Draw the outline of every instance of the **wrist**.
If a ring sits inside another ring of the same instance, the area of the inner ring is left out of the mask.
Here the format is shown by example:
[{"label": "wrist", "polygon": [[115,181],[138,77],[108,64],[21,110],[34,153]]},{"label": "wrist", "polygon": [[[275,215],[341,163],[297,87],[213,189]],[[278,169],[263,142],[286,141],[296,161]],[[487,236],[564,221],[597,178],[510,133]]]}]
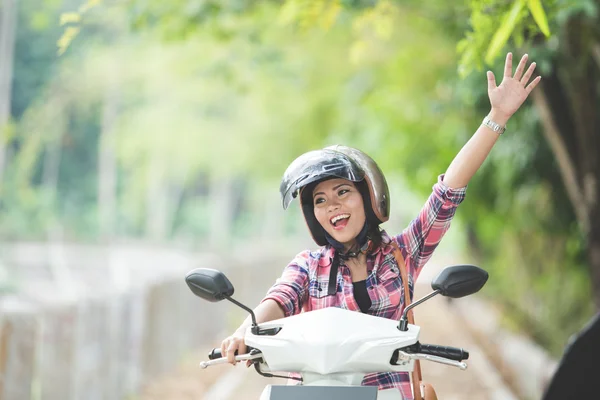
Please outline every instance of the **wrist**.
[{"label": "wrist", "polygon": [[492,108],[488,115],[489,118],[494,122],[503,126],[505,126],[508,121],[510,117],[503,113],[499,111]]}]

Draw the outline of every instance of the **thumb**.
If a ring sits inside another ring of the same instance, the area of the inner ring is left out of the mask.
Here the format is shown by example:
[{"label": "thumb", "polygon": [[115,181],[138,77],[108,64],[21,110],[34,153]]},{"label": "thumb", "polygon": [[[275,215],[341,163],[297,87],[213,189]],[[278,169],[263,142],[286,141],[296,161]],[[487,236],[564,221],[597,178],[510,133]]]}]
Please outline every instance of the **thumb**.
[{"label": "thumb", "polygon": [[491,91],[497,88],[496,84],[495,77],[492,71],[487,71],[488,87],[488,91]]}]

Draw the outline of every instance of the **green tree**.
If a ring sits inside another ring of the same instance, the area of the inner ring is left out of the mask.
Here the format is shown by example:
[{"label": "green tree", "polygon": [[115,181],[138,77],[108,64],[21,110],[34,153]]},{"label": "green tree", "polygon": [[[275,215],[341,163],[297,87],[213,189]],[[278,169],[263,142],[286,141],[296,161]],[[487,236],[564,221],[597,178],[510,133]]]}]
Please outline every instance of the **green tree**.
[{"label": "green tree", "polygon": [[[454,35],[461,57],[458,70],[464,80],[452,85],[457,101],[472,107],[462,115],[475,121],[490,109],[482,72],[483,67],[491,68],[508,49],[519,54],[526,52],[538,63],[543,79],[540,89],[535,91],[532,109],[527,104],[510,123],[509,132],[497,146],[489,160],[473,181],[468,208],[460,213],[467,221],[471,245],[479,251],[482,263],[493,265],[496,297],[507,305],[509,312],[543,344],[559,352],[565,337],[592,313],[588,275],[592,283],[596,306],[600,305],[600,243],[597,232],[600,227],[598,192],[600,170],[596,155],[600,153],[599,116],[599,33],[598,1],[518,1],[510,2],[485,0],[462,3],[469,8],[454,9],[436,1],[401,6],[402,12],[416,8]],[[410,147],[407,161],[413,171],[413,184],[428,192],[429,184],[418,171],[424,168],[432,173],[445,167],[457,149],[457,137],[464,144],[473,128],[453,127],[436,118],[432,133],[439,126],[452,133],[441,143],[453,145],[442,149],[417,137],[418,127],[413,127],[412,134],[403,138],[419,138],[398,144]],[[385,41],[391,27],[387,21],[392,2],[382,0],[371,4],[343,3],[348,7],[361,9],[354,22],[370,19],[376,42]],[[300,26],[318,26],[320,17],[310,12],[316,5],[302,0],[289,0],[284,7],[295,10],[295,22]],[[389,118],[398,118],[412,107],[409,100],[394,108],[386,108],[375,102],[380,118],[383,110],[391,110]],[[560,335],[552,335],[557,315],[567,326]],[[427,58],[415,57],[416,62],[429,66]],[[361,45],[362,38],[358,36],[355,46],[372,47]],[[402,24],[395,24],[392,29],[402,29]],[[377,97],[371,93],[367,104]],[[422,85],[424,80],[414,79]]]},{"label": "green tree", "polygon": [[[288,162],[303,151],[339,141],[365,149],[388,171],[401,171],[416,188],[427,194],[434,180],[468,139],[489,107],[482,66],[501,65],[499,57],[509,48],[518,54],[527,50],[544,76],[541,92],[519,112],[470,187],[467,201],[459,214],[466,221],[472,247],[480,253],[481,264],[491,271],[490,291],[516,321],[547,347],[559,351],[565,340],[591,313],[589,276],[599,270],[594,262],[595,217],[593,161],[578,150],[597,155],[597,140],[584,133],[594,126],[597,116],[579,114],[588,106],[597,108],[597,96],[570,102],[571,96],[581,96],[571,84],[575,63],[594,59],[598,4],[592,1],[542,2],[468,1],[456,5],[439,1],[426,2],[291,0],[280,2],[128,2],[126,10],[93,0],[79,13],[65,16],[69,33],[61,41],[63,72],[49,85],[45,96],[22,117],[17,130],[22,144],[11,180],[39,191],[39,154],[50,154],[58,138],[74,147],[63,153],[57,186],[66,190],[53,200],[81,224],[80,214],[98,212],[96,161],[112,151],[116,161],[118,230],[143,235],[144,231],[196,223],[191,215],[200,180],[278,178]],[[111,36],[98,34],[95,45],[79,37],[68,46],[73,32],[101,29],[107,14],[129,25]],[[42,210],[52,209],[35,203],[31,190],[12,190],[14,208]],[[163,228],[148,227],[149,214],[165,214]],[[76,126],[76,131],[44,136],[42,126],[55,131],[61,126]],[[111,139],[102,134],[104,115],[110,115]],[[107,107],[107,93],[118,87],[115,107]],[[578,29],[586,35],[565,41],[566,32]],[[581,196],[587,202],[583,212],[576,207]],[[583,94],[597,89],[597,84],[581,89]],[[86,154],[87,167],[79,160],[77,154]],[[577,49],[581,58],[566,57]],[[579,132],[566,139],[562,136],[568,131]],[[597,83],[597,68],[589,75]],[[76,41],[82,53],[72,51]],[[589,45],[589,54],[579,49]]]}]

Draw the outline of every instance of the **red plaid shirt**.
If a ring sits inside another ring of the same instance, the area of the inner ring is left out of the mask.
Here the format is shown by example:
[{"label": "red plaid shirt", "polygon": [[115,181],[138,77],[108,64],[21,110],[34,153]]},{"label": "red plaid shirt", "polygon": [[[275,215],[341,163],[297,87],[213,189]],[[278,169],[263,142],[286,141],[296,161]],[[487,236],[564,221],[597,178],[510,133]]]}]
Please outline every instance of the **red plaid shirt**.
[{"label": "red plaid shirt", "polygon": [[[430,196],[418,215],[401,234],[391,237],[384,232],[385,243],[367,256],[367,287],[372,304],[367,313],[375,316],[398,320],[404,308],[404,291],[401,276],[392,251],[391,239],[398,244],[406,263],[409,280],[409,287],[411,299],[413,294],[414,283],[423,267],[430,258],[434,250],[449,227],[457,207],[465,197],[466,188],[454,189],[447,187],[442,181],[444,175],[440,175]],[[337,277],[337,294],[328,296],[328,283],[332,261],[336,250],[330,246],[325,246],[313,252],[307,250],[297,255],[293,261],[285,268],[281,277],[269,290],[264,300],[271,299],[277,302],[284,311],[286,317],[300,313],[330,307],[337,307],[360,312],[360,308],[354,298],[352,280],[349,268],[341,260]],[[413,399],[408,373],[392,373],[367,374],[361,385],[377,386],[381,389],[399,388],[404,399]]]}]

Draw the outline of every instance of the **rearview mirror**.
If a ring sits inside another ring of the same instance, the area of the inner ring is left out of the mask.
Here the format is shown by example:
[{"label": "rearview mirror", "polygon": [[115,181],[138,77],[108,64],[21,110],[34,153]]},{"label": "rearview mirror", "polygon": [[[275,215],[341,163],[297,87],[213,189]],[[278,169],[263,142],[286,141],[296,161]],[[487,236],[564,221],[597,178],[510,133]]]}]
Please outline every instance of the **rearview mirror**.
[{"label": "rearview mirror", "polygon": [[441,271],[439,275],[432,281],[431,286],[433,290],[437,290],[444,296],[452,298],[459,298],[473,294],[477,292],[483,287],[487,280],[489,275],[485,270],[473,265],[457,265],[448,267]]},{"label": "rearview mirror", "polygon": [[198,268],[191,271],[186,275],[185,279],[188,286],[194,294],[202,298],[211,302],[217,302],[232,296],[234,292],[234,287],[225,275],[221,272],[213,269],[203,268]]}]

